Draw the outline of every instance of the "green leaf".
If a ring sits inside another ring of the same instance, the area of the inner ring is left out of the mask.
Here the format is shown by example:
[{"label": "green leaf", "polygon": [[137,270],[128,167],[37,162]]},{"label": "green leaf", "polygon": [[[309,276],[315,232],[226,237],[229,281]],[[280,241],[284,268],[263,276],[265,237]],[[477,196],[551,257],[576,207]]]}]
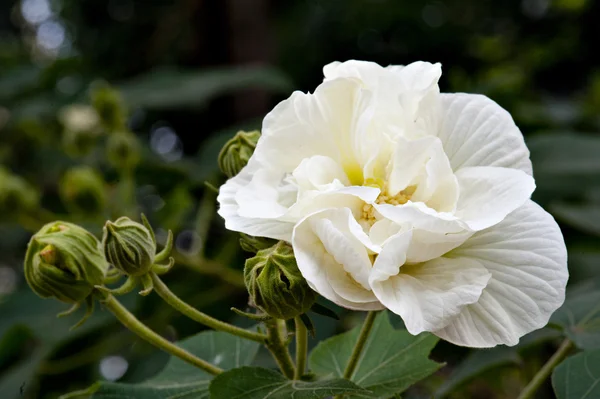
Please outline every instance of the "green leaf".
[{"label": "green leaf", "polygon": [[518,364],[522,361],[515,349],[507,347],[501,346],[493,349],[485,350],[476,350],[470,353],[466,358],[454,371],[450,376],[440,387],[435,394],[435,398],[443,398],[455,389],[471,380],[480,374],[497,367],[513,364]]},{"label": "green leaf", "polygon": [[254,67],[227,67],[197,71],[170,70],[166,69],[152,72],[137,78],[118,87],[129,105],[157,109],[164,109],[205,105],[215,97],[245,88],[260,88],[282,93],[289,93],[293,88],[292,83],[282,72],[272,67],[258,66]]},{"label": "green leaf", "polygon": [[552,205],[551,208],[552,213],[560,220],[582,231],[592,234],[600,236],[600,205],[570,205],[558,203]]},{"label": "green leaf", "polygon": [[583,352],[568,358],[555,368],[552,375],[552,384],[556,395],[558,399],[587,399],[600,398],[600,350],[592,350]]},{"label": "green leaf", "polygon": [[[377,317],[351,380],[360,386],[372,392],[378,397],[388,397],[402,392],[415,383],[430,375],[443,366],[427,358],[439,339],[427,332],[414,337],[405,330],[395,330],[390,323],[387,312],[383,311]],[[312,352],[310,356],[310,367],[312,371],[320,375],[330,375],[341,378],[359,334],[360,326],[350,331],[321,342]]]},{"label": "green leaf", "polygon": [[531,159],[535,170],[537,190],[535,194],[536,198],[552,201],[558,198],[571,198],[575,195],[582,194],[600,186],[597,177],[600,172],[600,159],[597,155],[600,151],[600,139],[595,135],[589,135],[573,132],[565,132],[557,133],[546,132],[527,139],[527,143],[531,153]]},{"label": "green leaf", "polygon": [[298,399],[319,399],[345,393],[356,395],[360,397],[372,397],[369,392],[359,387],[350,381],[342,379],[335,379],[309,382],[288,380],[280,372],[258,367],[242,367],[224,373],[216,377],[210,385],[211,399],[287,399],[291,398]]},{"label": "green leaf", "polygon": [[593,290],[595,291],[583,292],[566,300],[562,307],[555,312],[550,321],[551,324],[556,325],[562,328],[565,335],[574,342],[576,346],[582,349],[593,349],[600,348],[600,290]]},{"label": "green leaf", "polygon": [[[100,382],[96,391],[93,396],[94,399],[164,399],[168,398],[187,399],[209,398],[208,386],[213,376],[177,358],[171,358],[164,370],[153,378],[139,384],[131,384]],[[214,364],[224,369],[229,369],[251,364],[254,359],[259,348],[259,343],[242,339],[227,333],[212,331],[206,331],[180,342],[180,346],[197,356]]]}]

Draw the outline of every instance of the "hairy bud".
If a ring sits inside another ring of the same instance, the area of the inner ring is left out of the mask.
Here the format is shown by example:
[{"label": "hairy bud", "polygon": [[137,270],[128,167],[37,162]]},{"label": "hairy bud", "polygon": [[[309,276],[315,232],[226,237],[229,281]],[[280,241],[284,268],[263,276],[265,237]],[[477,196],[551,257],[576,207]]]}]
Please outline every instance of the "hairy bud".
[{"label": "hairy bud", "polygon": [[99,240],[92,234],[86,230],[74,224],[57,221],[43,226],[31,239],[28,245],[24,265],[25,277],[32,290],[38,295],[44,298],[54,298],[67,303],[78,303],[86,299],[91,293],[95,285],[102,284],[108,269],[108,264],[103,257]]},{"label": "hairy bud", "polygon": [[272,247],[259,251],[256,256],[247,260],[245,265],[244,274],[245,283],[251,299],[256,306],[272,317],[285,320],[293,318],[308,311],[316,300],[317,295],[308,285],[299,270],[291,246],[281,241]]},{"label": "hairy bud", "polygon": [[156,246],[151,233],[145,226],[126,217],[122,217],[113,222],[107,221],[104,227],[103,232],[102,247],[107,261],[124,274],[137,277],[148,273],[152,267],[154,263],[156,251]]},{"label": "hairy bud", "polygon": [[218,157],[218,163],[222,172],[230,178],[238,174],[241,170],[247,164],[255,149],[260,136],[260,131],[255,131],[247,132],[243,131],[239,131],[236,135],[225,144],[221,150]]}]

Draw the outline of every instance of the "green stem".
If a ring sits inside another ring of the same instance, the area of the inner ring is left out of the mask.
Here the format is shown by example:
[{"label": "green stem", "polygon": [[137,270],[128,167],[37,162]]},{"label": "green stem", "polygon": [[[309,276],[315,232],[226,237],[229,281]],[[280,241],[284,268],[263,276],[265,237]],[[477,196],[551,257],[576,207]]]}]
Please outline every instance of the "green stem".
[{"label": "green stem", "polygon": [[188,317],[206,326],[216,330],[225,332],[247,339],[261,343],[265,342],[267,338],[266,335],[246,330],[241,328],[219,320],[199,311],[183,301],[171,291],[155,273],[151,272],[151,276],[155,291],[160,297],[172,307]]},{"label": "green stem", "polygon": [[271,320],[266,322],[265,322],[267,329],[267,335],[268,337],[266,345],[267,349],[269,350],[284,375],[289,379],[293,379],[296,373],[294,365],[281,330],[285,331],[285,320]]},{"label": "green stem", "polygon": [[182,348],[170,342],[154,332],[141,322],[132,314],[112,295],[103,293],[99,293],[101,296],[101,301],[116,317],[124,326],[144,340],[164,351],[189,363],[212,375],[217,375],[223,372],[223,370],[199,358]]},{"label": "green stem", "polygon": [[308,334],[307,329],[300,317],[294,318],[296,330],[296,370],[294,378],[296,380],[300,380],[305,371],[307,357],[308,341]]},{"label": "green stem", "polygon": [[[343,378],[350,380],[354,373],[369,335],[373,327],[377,312],[372,311],[367,313],[367,315],[365,319],[358,338],[350,358],[346,366],[343,376]],[[335,397],[334,399],[340,399],[344,396],[343,394]]]},{"label": "green stem", "polygon": [[565,339],[558,349],[537,373],[519,395],[518,399],[530,399],[534,397],[535,393],[549,376],[550,376],[554,368],[565,359],[573,347],[573,343],[569,339]]},{"label": "green stem", "polygon": [[372,329],[377,313],[372,311],[367,314],[364,322],[360,332],[359,336],[352,353],[350,358],[346,366],[343,377],[350,380],[353,375],[365,345],[368,337]]}]

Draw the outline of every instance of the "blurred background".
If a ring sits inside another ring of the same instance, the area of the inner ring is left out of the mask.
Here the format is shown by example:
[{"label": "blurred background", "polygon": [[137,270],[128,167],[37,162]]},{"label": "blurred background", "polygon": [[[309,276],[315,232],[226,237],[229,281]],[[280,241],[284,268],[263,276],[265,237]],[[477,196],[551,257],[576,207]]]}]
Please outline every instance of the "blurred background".
[{"label": "blurred background", "polygon": [[[230,306],[244,308],[247,300],[241,276],[245,255],[239,248],[237,235],[224,230],[223,222],[215,213],[215,188],[225,180],[217,168],[217,156],[222,144],[238,130],[260,129],[261,117],[294,90],[311,91],[322,81],[322,66],[334,60],[361,59],[386,64],[404,64],[419,60],[443,63],[442,91],[484,93],[510,111],[530,147],[538,189],[533,197],[559,220],[569,248],[570,290],[578,290],[600,277],[600,81],[600,3],[589,0],[293,0],[5,0],[0,3],[0,397],[54,398],[98,380],[140,382],[164,367],[166,356],[134,338],[101,309],[82,328],[69,332],[77,318],[55,319],[64,306],[37,298],[24,283],[22,261],[29,235],[54,218],[77,222],[99,235],[105,219],[144,212],[155,226],[159,240],[164,240],[168,229],[175,231],[177,267],[166,278],[172,290],[206,313],[241,324],[249,322],[232,317]],[[546,330],[517,348],[487,351],[481,364],[466,350],[442,342],[434,351],[435,358],[449,363],[438,374],[411,390],[405,397],[513,398],[552,352],[552,330]],[[144,299],[129,294],[122,301],[156,331],[175,341],[200,331],[200,326],[173,313],[153,295]],[[352,327],[360,316],[340,311],[341,323],[315,316],[319,338]],[[464,371],[464,359],[480,364]],[[553,397],[548,385],[539,397]]]}]

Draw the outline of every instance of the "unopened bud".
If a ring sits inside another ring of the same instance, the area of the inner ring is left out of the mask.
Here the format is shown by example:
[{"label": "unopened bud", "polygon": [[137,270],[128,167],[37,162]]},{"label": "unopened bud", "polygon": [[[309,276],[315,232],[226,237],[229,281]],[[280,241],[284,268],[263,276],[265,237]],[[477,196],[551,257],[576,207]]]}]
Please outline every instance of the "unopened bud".
[{"label": "unopened bud", "polygon": [[242,249],[247,252],[256,253],[261,250],[263,250],[271,247],[277,243],[277,241],[269,238],[260,237],[252,236],[242,233],[241,232],[239,241]]},{"label": "unopened bud", "polygon": [[137,277],[148,273],[152,267],[154,263],[156,251],[156,246],[151,233],[145,226],[126,217],[122,217],[113,222],[107,221],[103,230],[103,234],[102,245],[106,260],[116,268],[126,275]]},{"label": "unopened bud", "polygon": [[260,136],[260,131],[254,131],[248,132],[240,131],[224,145],[219,154],[218,161],[219,166],[222,172],[230,178],[238,174],[247,164],[255,149]]},{"label": "unopened bud", "polygon": [[77,214],[88,215],[93,215],[102,211],[105,207],[107,201],[104,181],[100,174],[90,167],[83,166],[81,167],[75,167],[67,171],[62,178],[59,185],[59,194],[63,202],[69,211]]},{"label": "unopened bud", "polygon": [[22,212],[26,212],[34,209],[39,205],[40,195],[36,188],[21,177],[10,172],[6,169],[0,166],[0,216],[3,218],[10,218]]},{"label": "unopened bud", "polygon": [[245,265],[244,274],[245,283],[251,299],[256,306],[272,317],[285,320],[293,318],[304,313],[309,310],[316,300],[316,293],[310,288],[298,269],[292,248],[286,242],[281,241],[272,247],[259,251],[256,256],[247,260]]},{"label": "unopened bud", "polygon": [[100,118],[102,125],[108,133],[119,131],[124,129],[126,125],[126,118],[127,112],[125,104],[119,92],[113,88],[104,83],[96,83],[96,84],[91,93],[91,101],[93,106]]},{"label": "unopened bud", "polygon": [[133,133],[126,131],[123,132],[117,132],[110,135],[107,142],[106,151],[107,158],[110,164],[116,169],[132,169],[140,162],[140,146],[137,138]]},{"label": "unopened bud", "polygon": [[44,298],[52,297],[67,303],[78,303],[86,299],[91,293],[95,285],[102,284],[109,266],[102,255],[99,240],[92,234],[77,225],[61,221],[57,221],[44,226],[30,240],[25,257],[24,268],[26,280],[33,291],[38,295]]}]

